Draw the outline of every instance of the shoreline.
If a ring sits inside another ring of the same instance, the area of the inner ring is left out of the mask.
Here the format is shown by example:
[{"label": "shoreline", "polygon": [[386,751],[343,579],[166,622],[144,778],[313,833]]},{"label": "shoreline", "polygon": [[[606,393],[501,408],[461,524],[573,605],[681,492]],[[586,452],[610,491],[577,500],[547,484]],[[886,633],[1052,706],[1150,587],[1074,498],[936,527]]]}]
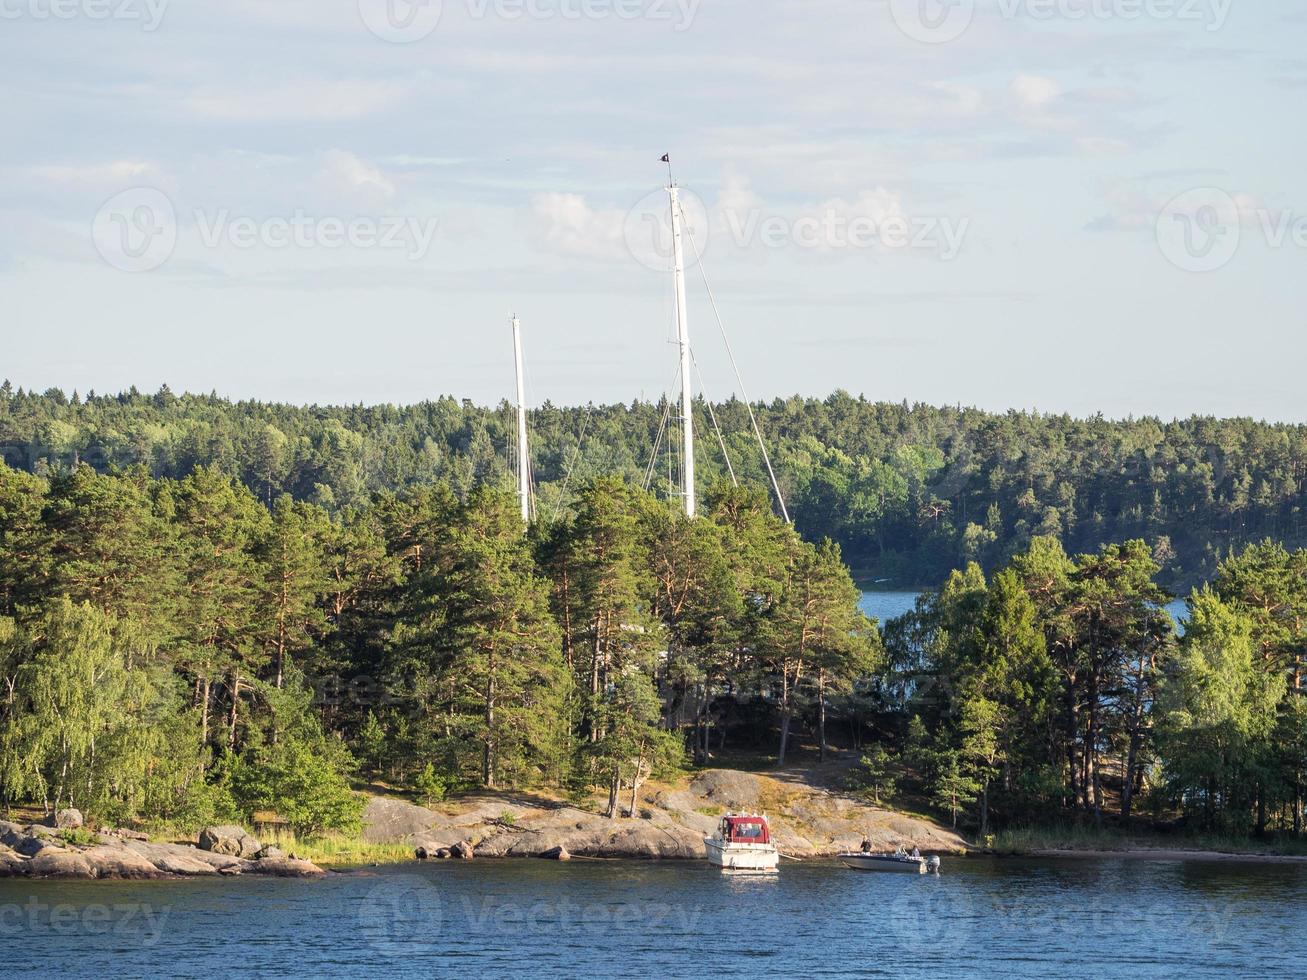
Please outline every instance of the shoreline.
[{"label": "shoreline", "polygon": [[1075,848],[1039,848],[1009,855],[1013,857],[1044,857],[1066,859],[1156,861],[1184,861],[1210,863],[1306,864],[1307,855],[1280,854],[1261,852],[1239,852],[1168,847],[1147,846],[1116,849],[1102,847],[1085,849]]}]

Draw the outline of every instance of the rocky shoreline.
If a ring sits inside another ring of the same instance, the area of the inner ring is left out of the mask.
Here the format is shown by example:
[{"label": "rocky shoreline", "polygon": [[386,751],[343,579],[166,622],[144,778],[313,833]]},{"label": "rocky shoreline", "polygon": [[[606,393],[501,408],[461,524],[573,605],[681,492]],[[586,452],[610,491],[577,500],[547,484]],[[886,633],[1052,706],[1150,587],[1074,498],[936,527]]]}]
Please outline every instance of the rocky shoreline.
[{"label": "rocky shoreline", "polygon": [[[314,878],[326,873],[310,862],[286,855],[274,847],[266,847],[241,828],[229,826],[205,828],[195,844],[152,843],[141,834],[124,830],[105,830],[93,835],[70,835],[65,832],[78,827],[53,827],[40,824],[23,825],[0,820],[0,878],[127,879],[143,880],[251,874],[293,878]],[[79,843],[80,839],[93,836],[95,842]]]},{"label": "rocky shoreline", "polygon": [[928,853],[961,854],[970,849],[961,837],[932,823],[861,803],[844,795],[792,779],[727,770],[711,770],[698,774],[684,785],[653,790],[638,802],[636,814],[613,819],[559,801],[519,794],[476,794],[433,810],[391,798],[373,797],[364,813],[364,837],[369,843],[410,845],[417,860],[534,857],[565,860],[569,857],[702,860],[705,856],[703,838],[714,831],[722,812],[766,812],[778,847],[788,857],[801,860],[827,858],[859,846],[866,837],[877,850],[916,846]]}]

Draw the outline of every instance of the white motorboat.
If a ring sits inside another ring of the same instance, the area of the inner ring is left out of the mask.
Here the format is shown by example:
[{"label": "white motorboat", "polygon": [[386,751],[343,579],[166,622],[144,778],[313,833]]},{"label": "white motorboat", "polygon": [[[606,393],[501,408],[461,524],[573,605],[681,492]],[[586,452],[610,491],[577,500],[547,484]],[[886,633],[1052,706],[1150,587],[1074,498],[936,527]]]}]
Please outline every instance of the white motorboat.
[{"label": "white motorboat", "polygon": [[840,860],[848,867],[855,870],[913,874],[920,875],[929,872],[939,873],[940,859],[936,856],[926,857],[909,855],[901,852],[893,853],[877,853],[863,851],[861,852],[846,852],[839,855]]},{"label": "white motorboat", "polygon": [[704,839],[708,859],[712,864],[726,871],[776,872],[779,864],[779,851],[771,840],[769,827],[766,816],[749,814],[728,814],[722,818],[714,835]]}]

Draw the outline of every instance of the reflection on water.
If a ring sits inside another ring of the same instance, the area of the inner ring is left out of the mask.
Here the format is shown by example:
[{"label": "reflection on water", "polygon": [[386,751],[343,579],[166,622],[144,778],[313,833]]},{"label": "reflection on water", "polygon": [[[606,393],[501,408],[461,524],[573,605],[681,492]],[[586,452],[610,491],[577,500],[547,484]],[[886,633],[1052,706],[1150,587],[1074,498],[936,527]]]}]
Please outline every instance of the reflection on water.
[{"label": "reflection on water", "polygon": [[386,976],[755,976],[761,973],[808,976],[1201,977],[1298,975],[1307,953],[1307,865],[1074,860],[946,859],[939,878],[854,872],[831,863],[785,864],[778,876],[725,876],[705,863],[482,861],[403,866],[300,882],[254,879],[152,883],[0,881],[0,932],[4,935],[6,976],[162,975],[210,978],[234,974]]}]

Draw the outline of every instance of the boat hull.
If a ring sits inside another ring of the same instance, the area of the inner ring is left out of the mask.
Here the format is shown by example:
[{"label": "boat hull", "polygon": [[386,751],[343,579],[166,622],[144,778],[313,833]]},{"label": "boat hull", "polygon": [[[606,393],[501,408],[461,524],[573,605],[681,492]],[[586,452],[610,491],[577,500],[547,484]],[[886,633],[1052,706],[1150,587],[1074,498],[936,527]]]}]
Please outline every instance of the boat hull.
[{"label": "boat hull", "polygon": [[777,872],[779,861],[779,853],[773,845],[765,845],[724,843],[714,838],[705,838],[705,846],[709,863],[724,870],[759,872]]},{"label": "boat hull", "polygon": [[854,870],[919,875],[927,873],[927,862],[925,858],[901,858],[891,855],[883,855],[856,853],[840,854],[840,859],[846,866]]}]

